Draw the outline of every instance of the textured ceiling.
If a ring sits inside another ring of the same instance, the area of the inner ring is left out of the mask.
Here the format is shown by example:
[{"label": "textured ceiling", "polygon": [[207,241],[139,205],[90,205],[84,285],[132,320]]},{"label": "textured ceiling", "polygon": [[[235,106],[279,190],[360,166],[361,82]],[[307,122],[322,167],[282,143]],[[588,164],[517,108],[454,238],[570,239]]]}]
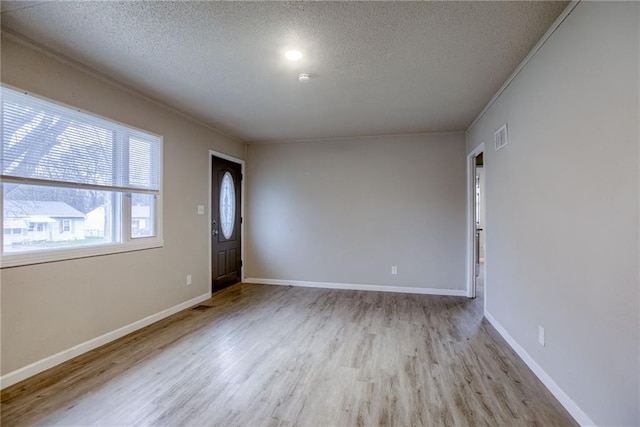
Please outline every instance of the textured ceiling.
[{"label": "textured ceiling", "polygon": [[[273,141],[465,130],[493,95],[566,6],[568,2],[124,2],[100,1],[68,2],[25,2],[3,1],[1,25],[114,78],[197,119],[248,142]],[[282,52],[292,46],[304,51],[304,58],[295,64],[283,58]],[[310,73],[311,82],[299,83],[298,73]]]}]

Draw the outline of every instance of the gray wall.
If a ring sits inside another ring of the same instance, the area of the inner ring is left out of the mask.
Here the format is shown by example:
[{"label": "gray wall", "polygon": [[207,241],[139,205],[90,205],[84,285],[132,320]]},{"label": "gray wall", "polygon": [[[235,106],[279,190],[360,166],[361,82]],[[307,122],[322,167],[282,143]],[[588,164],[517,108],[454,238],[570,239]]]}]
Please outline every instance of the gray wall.
[{"label": "gray wall", "polygon": [[[639,425],[640,298],[639,273],[639,99],[640,3],[581,2],[477,124],[469,131],[469,151],[484,141],[486,145],[487,257],[487,310],[560,387],[597,425]],[[509,130],[509,145],[496,153],[493,148],[493,132],[507,121]],[[546,347],[537,343],[538,324],[546,328]]]},{"label": "gray wall", "polygon": [[[247,172],[248,211],[246,228],[250,237],[247,249],[246,277],[303,281],[465,290],[465,142],[463,133],[367,138],[335,141],[250,145],[248,149]],[[390,275],[392,265],[398,266],[398,276]]]},{"label": "gray wall", "polygon": [[[2,41],[1,74],[2,82],[164,136],[164,248],[14,268],[1,269],[2,375],[49,356],[209,292],[208,216],[196,216],[196,205],[208,203],[208,149],[214,149],[243,159],[245,146],[168,110],[60,62],[3,36]],[[192,274],[193,284],[187,287],[185,281],[186,274]]]}]

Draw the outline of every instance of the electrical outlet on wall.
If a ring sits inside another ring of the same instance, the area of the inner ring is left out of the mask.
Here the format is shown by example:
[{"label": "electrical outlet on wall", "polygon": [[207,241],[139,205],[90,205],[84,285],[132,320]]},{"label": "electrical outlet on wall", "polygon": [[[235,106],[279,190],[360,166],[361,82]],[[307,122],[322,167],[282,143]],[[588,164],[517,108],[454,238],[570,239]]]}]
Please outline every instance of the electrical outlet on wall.
[{"label": "electrical outlet on wall", "polygon": [[392,275],[396,275],[398,274],[397,267],[398,266],[392,266],[391,269],[391,273]]}]

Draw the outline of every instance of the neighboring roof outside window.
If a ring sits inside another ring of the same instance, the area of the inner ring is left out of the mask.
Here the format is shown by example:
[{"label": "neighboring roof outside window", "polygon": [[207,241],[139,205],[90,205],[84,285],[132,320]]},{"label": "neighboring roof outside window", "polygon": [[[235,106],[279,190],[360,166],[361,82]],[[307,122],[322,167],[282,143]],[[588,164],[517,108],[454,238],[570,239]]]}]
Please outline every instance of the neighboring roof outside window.
[{"label": "neighboring roof outside window", "polygon": [[28,228],[28,224],[25,220],[15,219],[4,219],[3,222],[3,228],[9,228],[24,229]]},{"label": "neighboring roof outside window", "polygon": [[28,221],[31,223],[48,223],[57,222],[53,218],[45,216],[39,215],[33,215],[28,217]]},{"label": "neighboring roof outside window", "polygon": [[143,206],[135,205],[133,206],[132,207],[132,218],[135,219],[146,219],[150,218],[151,215],[149,206]]},{"label": "neighboring roof outside window", "polygon": [[[21,218],[25,217],[64,218],[85,218],[84,214],[66,203],[58,201],[31,201],[9,200],[5,200],[3,208],[5,217]],[[36,220],[35,222],[49,222],[45,220],[41,221]]]}]

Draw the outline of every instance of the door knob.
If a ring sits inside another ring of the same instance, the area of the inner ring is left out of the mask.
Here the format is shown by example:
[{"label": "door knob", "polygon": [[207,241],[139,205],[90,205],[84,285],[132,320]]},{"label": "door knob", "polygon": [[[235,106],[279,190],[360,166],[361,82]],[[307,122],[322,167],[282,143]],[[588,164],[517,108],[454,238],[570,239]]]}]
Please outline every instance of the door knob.
[{"label": "door knob", "polygon": [[217,229],[212,229],[212,234],[213,236],[217,236],[219,232],[218,231]]}]

